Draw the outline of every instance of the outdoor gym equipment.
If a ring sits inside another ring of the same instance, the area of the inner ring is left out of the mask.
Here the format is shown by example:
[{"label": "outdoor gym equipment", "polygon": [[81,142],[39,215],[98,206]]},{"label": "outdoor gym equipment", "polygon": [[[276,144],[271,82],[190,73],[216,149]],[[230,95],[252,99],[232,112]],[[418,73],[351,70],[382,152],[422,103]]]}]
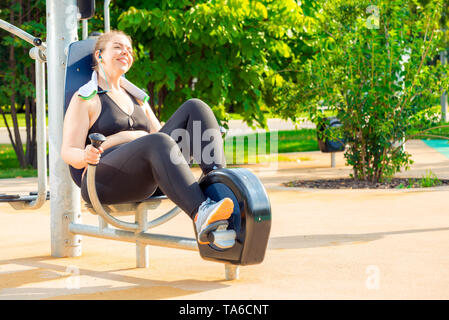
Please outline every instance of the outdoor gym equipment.
[{"label": "outdoor gym equipment", "polygon": [[49,198],[49,194],[47,191],[47,171],[46,148],[46,132],[45,101],[45,64],[46,58],[45,54],[46,46],[40,38],[35,37],[3,20],[0,19],[0,28],[4,29],[33,45],[34,47],[30,49],[30,57],[35,60],[35,71],[36,77],[35,81],[36,89],[36,134],[38,177],[38,192],[29,192],[29,195],[7,194],[0,194],[0,202],[8,202],[15,210],[32,210],[40,208]]},{"label": "outdoor gym equipment", "polygon": [[[176,206],[166,213],[155,219],[148,221],[148,212],[157,208],[163,200],[168,198],[164,195],[155,195],[140,202],[109,205],[101,205],[97,195],[95,185],[95,173],[97,168],[93,165],[88,165],[87,178],[88,191],[91,204],[86,206],[89,211],[99,216],[99,226],[92,226],[69,222],[69,230],[74,234],[126,241],[136,242],[136,267],[149,267],[149,255],[148,246],[152,245],[191,250],[199,250],[201,256],[205,259],[225,263],[225,273],[226,279],[234,279],[238,277],[238,265],[256,264],[262,262],[266,250],[271,224],[271,209],[269,199],[263,186],[257,177],[248,170],[240,168],[216,170],[200,178],[199,184],[204,193],[213,200],[220,200],[228,196],[234,201],[234,211],[227,223],[209,232],[210,245],[198,245],[196,239],[148,233],[146,231],[162,224],[175,217],[181,210]],[[67,69],[65,87],[65,108],[66,110],[74,93],[84,84],[90,80],[92,69],[92,59],[95,40],[89,39],[71,43],[68,50]],[[89,137],[93,146],[98,148],[106,138],[100,134],[91,134]],[[135,223],[120,220],[118,216],[135,214]],[[69,167],[73,176],[76,169]],[[115,227],[111,229],[108,225]]]},{"label": "outdoor gym equipment", "polygon": [[[38,192],[30,192],[28,196],[12,195],[0,195],[0,202],[6,202],[18,210],[40,208],[46,200],[50,199],[51,223],[51,254],[55,257],[73,257],[81,255],[81,235],[85,235],[136,243],[136,259],[138,268],[149,266],[148,245],[154,245],[198,251],[203,258],[225,264],[226,279],[238,279],[238,266],[260,263],[264,257],[271,225],[271,208],[265,189],[256,176],[246,169],[217,169],[199,180],[200,186],[207,196],[215,200],[229,196],[234,202],[234,211],[228,221],[228,231],[223,225],[210,232],[209,237],[211,243],[207,245],[198,245],[196,239],[148,233],[144,231],[165,223],[180,212],[179,208],[175,207],[158,218],[148,221],[148,212],[157,208],[161,202],[168,198],[164,195],[154,195],[142,202],[111,205],[102,205],[98,201],[92,200],[92,205],[87,206],[89,211],[99,216],[99,226],[81,225],[80,191],[70,177],[70,171],[60,156],[64,112],[74,92],[82,85],[88,81],[91,74],[92,53],[95,41],[87,38],[87,18],[91,16],[95,1],[55,0],[47,0],[47,43],[0,19],[0,27],[34,45],[29,54],[36,60],[37,136],[38,157]],[[45,63],[48,71],[48,115],[50,178],[51,198],[47,191],[45,114]],[[90,199],[97,199],[94,180],[96,167],[89,166],[87,176]],[[109,0],[104,5],[105,15],[105,32],[109,31]],[[123,221],[116,217],[128,214],[135,215],[135,223]],[[78,41],[77,30],[80,17],[83,28],[83,41]],[[84,6],[80,13],[76,4]]]},{"label": "outdoor gym equipment", "polygon": [[331,167],[335,167],[335,152],[341,152],[345,150],[345,143],[343,140],[334,138],[335,139],[323,138],[324,131],[328,128],[331,130],[336,129],[342,126],[342,125],[339,119],[335,117],[326,117],[325,120],[325,124],[322,124],[317,127],[317,138],[319,146],[321,152],[326,153],[331,153]]}]

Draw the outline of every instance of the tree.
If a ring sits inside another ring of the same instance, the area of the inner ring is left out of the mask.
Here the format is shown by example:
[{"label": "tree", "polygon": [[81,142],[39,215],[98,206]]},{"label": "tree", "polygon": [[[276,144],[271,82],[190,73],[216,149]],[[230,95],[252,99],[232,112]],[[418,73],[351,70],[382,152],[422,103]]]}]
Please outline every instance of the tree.
[{"label": "tree", "polygon": [[440,61],[432,61],[443,47],[443,34],[439,25],[444,7],[442,0],[428,1],[366,1],[340,0],[331,2],[319,1],[320,10],[309,17],[312,25],[309,44],[315,53],[312,58],[302,61],[294,61],[290,68],[297,78],[280,89],[279,96],[285,98],[284,104],[280,100],[278,111],[286,117],[296,118],[303,111],[316,123],[321,125],[325,120],[325,111],[337,116],[343,124],[339,132],[327,133],[330,138],[342,137],[348,146],[345,152],[346,163],[353,167],[353,177],[362,180],[378,181],[391,177],[403,167],[408,168],[412,161],[409,154],[402,148],[405,141],[415,136],[417,130],[425,131],[440,121],[440,116],[434,106],[438,105],[440,95],[448,87],[448,78]]},{"label": "tree", "polygon": [[[5,31],[0,30],[1,42],[0,51],[0,55],[6,59],[0,59],[0,112],[6,127],[13,147],[20,165],[22,168],[32,165],[35,169],[37,165],[36,144],[36,113],[35,90],[35,73],[34,62],[29,56],[29,51],[31,47],[29,44]],[[3,1],[0,7],[0,18],[20,28],[33,35],[44,37],[45,33],[45,24],[42,19],[45,19],[45,0],[34,1],[28,0],[14,1]],[[23,143],[19,131],[19,126],[17,115],[20,112],[25,112],[26,130],[26,150],[24,153]],[[10,113],[13,125],[11,129],[7,122],[6,113]]]},{"label": "tree", "polygon": [[123,30],[133,37],[137,60],[128,78],[147,90],[150,96],[150,103],[155,109],[156,115],[163,120],[167,119],[182,102],[191,97],[198,97],[210,104],[219,120],[227,120],[227,112],[239,112],[251,126],[255,123],[266,127],[266,120],[263,111],[268,109],[273,101],[271,77],[279,70],[285,69],[300,50],[302,42],[298,41],[299,35],[304,34],[302,10],[295,0],[255,1],[244,0],[188,1],[162,0],[164,1],[118,1],[113,7],[121,13],[117,20],[119,29]]}]

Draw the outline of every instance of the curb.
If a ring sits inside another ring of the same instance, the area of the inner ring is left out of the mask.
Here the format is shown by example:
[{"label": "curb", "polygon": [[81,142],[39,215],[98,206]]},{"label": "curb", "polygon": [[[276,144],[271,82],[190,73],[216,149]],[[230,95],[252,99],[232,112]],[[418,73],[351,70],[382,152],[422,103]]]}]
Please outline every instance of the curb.
[{"label": "curb", "polygon": [[416,193],[440,191],[449,191],[449,186],[441,186],[425,188],[410,188],[398,189],[394,188],[386,189],[377,188],[367,189],[369,188],[351,189],[347,188],[335,189],[305,188],[301,187],[288,187],[277,185],[265,185],[265,188],[269,190],[288,191],[293,191],[308,192],[312,193],[316,192],[320,192],[327,193],[325,192],[340,193],[344,193],[356,191],[358,192],[369,193],[377,192],[384,193]]}]

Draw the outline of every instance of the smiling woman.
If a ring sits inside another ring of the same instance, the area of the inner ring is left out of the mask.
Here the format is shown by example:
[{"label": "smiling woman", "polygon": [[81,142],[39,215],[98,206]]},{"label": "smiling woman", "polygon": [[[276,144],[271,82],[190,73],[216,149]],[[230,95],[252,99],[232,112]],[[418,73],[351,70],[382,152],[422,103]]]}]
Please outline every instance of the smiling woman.
[{"label": "smiling woman", "polygon": [[[70,165],[73,180],[81,189],[81,194],[86,202],[90,202],[87,186],[87,180],[84,176],[88,164],[97,165],[95,180],[96,188],[100,201],[105,204],[110,204],[141,201],[151,196],[159,187],[165,195],[190,216],[194,222],[200,243],[210,243],[206,234],[229,218],[233,210],[233,201],[227,197],[213,201],[206,197],[190,169],[188,163],[193,157],[200,166],[204,175],[212,171],[226,166],[221,133],[216,119],[210,107],[200,99],[191,99],[182,104],[162,127],[145,98],[133,93],[124,84],[123,75],[129,71],[134,61],[131,38],[120,31],[112,31],[99,36],[93,52],[94,66],[91,81],[82,86],[73,94],[65,115],[61,153],[63,160]],[[106,136],[105,142],[98,149],[92,145],[87,137],[94,132]],[[203,140],[206,130],[209,140]],[[206,158],[204,150],[209,151]]]},{"label": "smiling woman", "polygon": [[[127,35],[123,32],[118,30],[113,30],[104,35],[100,37],[96,43],[94,51],[94,68],[98,73],[99,60],[102,59],[105,61],[112,55],[123,64],[127,64],[128,69],[130,68],[134,60],[134,53],[132,47],[132,39]],[[111,47],[113,50],[106,50],[107,46]],[[127,55],[122,54],[124,50],[127,52]]]}]

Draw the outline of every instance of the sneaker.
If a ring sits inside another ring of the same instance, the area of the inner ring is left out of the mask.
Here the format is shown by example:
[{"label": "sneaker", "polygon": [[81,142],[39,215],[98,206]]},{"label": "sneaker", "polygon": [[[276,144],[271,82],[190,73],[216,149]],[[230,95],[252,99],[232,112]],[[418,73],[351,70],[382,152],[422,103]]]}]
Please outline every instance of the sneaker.
[{"label": "sneaker", "polygon": [[209,244],[208,236],[210,232],[214,230],[221,225],[228,224],[227,220],[231,215],[233,211],[234,207],[233,201],[229,198],[225,198],[218,202],[213,201],[209,198],[199,206],[197,215],[195,217],[194,222],[196,229],[198,241],[201,244]]}]

